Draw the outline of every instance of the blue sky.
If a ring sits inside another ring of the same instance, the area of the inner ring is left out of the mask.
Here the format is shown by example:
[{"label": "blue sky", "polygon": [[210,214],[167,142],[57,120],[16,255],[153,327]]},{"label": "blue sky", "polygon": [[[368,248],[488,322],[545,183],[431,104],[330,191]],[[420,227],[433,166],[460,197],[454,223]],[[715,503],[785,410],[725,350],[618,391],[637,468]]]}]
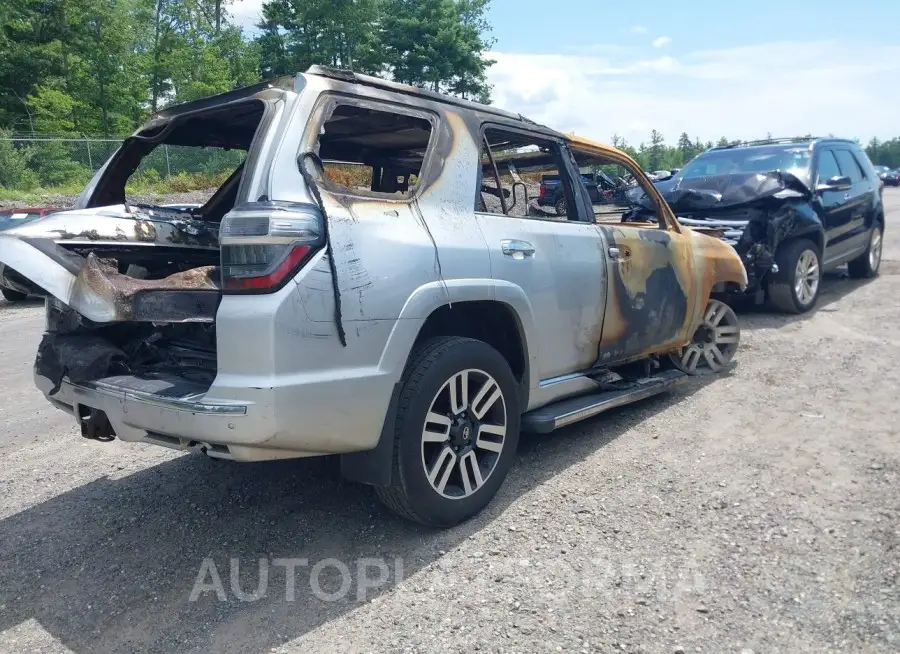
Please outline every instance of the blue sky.
[{"label": "blue sky", "polygon": [[[682,131],[706,141],[725,135],[731,138],[761,138],[767,135],[830,134],[864,139],[900,137],[900,3],[896,0],[856,0],[847,3],[830,0],[641,0],[613,3],[596,0],[493,0],[489,17],[496,43],[490,56],[498,62],[489,71],[494,103],[556,128],[608,142],[615,133],[636,145],[657,128],[672,143]],[[237,0],[232,10],[242,24],[253,23],[262,0]]]},{"label": "blue sky", "polygon": [[[499,50],[511,52],[559,52],[567,48],[582,48],[600,44],[648,47],[655,37],[670,36],[674,53],[685,53],[695,49],[723,48],[771,41],[842,37],[900,45],[900,4],[894,0],[855,0],[851,2],[830,0],[731,0],[636,0],[613,3],[599,0],[492,0],[490,19]],[[534,39],[535,29],[542,38]]]}]

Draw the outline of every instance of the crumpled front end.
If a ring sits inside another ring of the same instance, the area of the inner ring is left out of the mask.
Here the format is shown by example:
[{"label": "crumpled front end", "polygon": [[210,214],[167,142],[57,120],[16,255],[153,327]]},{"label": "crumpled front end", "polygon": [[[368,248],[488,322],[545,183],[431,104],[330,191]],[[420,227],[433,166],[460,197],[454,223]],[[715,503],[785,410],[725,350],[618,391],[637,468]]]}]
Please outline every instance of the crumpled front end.
[{"label": "crumpled front end", "polygon": [[782,241],[789,237],[818,229],[819,221],[809,203],[810,191],[804,182],[790,173],[776,172],[724,175],[684,180],[662,194],[675,213],[680,223],[698,232],[717,237],[734,248],[747,271],[747,293],[761,293],[770,274],[778,271],[774,256]]}]

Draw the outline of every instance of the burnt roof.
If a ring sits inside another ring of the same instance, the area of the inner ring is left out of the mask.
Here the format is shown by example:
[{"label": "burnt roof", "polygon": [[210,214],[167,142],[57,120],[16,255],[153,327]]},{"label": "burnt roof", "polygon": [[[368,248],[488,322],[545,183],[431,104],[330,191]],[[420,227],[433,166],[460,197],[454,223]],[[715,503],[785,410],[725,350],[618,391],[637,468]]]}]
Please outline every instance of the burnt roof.
[{"label": "burnt roof", "polygon": [[484,113],[496,115],[508,119],[534,124],[535,123],[520,114],[500,109],[495,107],[413,86],[383,79],[346,70],[317,65],[313,65],[305,73],[350,83],[354,83],[412,96],[417,96],[434,101]]}]

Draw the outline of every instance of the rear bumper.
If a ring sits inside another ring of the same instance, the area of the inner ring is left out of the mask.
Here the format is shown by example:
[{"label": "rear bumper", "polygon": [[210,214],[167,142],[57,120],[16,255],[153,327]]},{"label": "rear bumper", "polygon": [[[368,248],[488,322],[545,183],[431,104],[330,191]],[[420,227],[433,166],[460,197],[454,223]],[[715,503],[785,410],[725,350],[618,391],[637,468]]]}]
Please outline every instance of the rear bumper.
[{"label": "rear bumper", "polygon": [[[123,377],[114,377],[78,385],[65,379],[56,393],[51,396],[53,381],[36,373],[35,383],[53,405],[73,415],[78,425],[84,425],[93,413],[103,412],[117,437],[123,441],[148,443],[180,450],[199,450],[212,457],[240,461],[257,461],[345,453],[371,449],[376,445],[389,397],[379,413],[372,384],[380,380],[372,378],[358,380],[355,384],[346,381],[263,389],[243,388],[240,393],[190,388],[190,384]],[[359,412],[335,410],[334,402],[327,402],[322,395],[344,396],[370,398],[372,402],[358,401]],[[225,394],[248,398],[243,400],[217,398]],[[372,429],[362,428],[359,419],[365,419]],[[304,415],[305,420],[295,420],[298,412]],[[292,410],[278,410],[287,406]]]},{"label": "rear bumper", "polygon": [[[53,405],[73,415],[80,426],[93,411],[101,411],[106,415],[117,437],[123,441],[152,443],[182,450],[199,449],[214,457],[242,460],[258,460],[258,456],[243,456],[240,447],[254,441],[265,440],[265,436],[254,432],[254,405],[236,402],[207,401],[202,395],[184,395],[180,397],[161,397],[152,391],[118,386],[106,380],[79,385],[64,380],[56,394],[49,396],[53,383],[45,377],[35,374],[35,383]],[[230,446],[238,446],[238,451],[232,452]]]}]

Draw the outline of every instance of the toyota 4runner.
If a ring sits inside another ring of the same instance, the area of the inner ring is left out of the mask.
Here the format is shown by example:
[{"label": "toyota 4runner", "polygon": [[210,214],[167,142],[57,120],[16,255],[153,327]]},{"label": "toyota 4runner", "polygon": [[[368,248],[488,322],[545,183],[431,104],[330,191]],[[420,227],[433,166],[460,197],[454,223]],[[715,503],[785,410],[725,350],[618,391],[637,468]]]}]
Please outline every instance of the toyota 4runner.
[{"label": "toyota 4runner", "polygon": [[[669,388],[691,374],[725,369],[739,345],[739,326],[732,310],[709,297],[714,290],[747,283],[745,267],[729,245],[681,226],[634,161],[622,152],[583,139],[571,138],[505,111],[370,77],[315,67],[302,74],[163,110],[125,142],[90,182],[73,210],[58,212],[0,235],[0,281],[7,288],[46,296],[46,330],[35,361],[35,382],[54,405],[72,414],[88,439],[133,441],[202,452],[212,457],[246,462],[339,453],[344,476],[374,486],[384,503],[410,519],[439,527],[458,523],[481,510],[497,492],[513,461],[521,428],[542,434]],[[130,201],[124,186],[153,150],[164,144],[172,148],[216,148],[235,162],[234,173],[202,207],[151,206]],[[653,200],[626,222],[597,220],[578,170],[611,164],[629,169]],[[559,174],[567,208],[564,217],[533,211],[536,199],[528,194],[543,174]]]}]

